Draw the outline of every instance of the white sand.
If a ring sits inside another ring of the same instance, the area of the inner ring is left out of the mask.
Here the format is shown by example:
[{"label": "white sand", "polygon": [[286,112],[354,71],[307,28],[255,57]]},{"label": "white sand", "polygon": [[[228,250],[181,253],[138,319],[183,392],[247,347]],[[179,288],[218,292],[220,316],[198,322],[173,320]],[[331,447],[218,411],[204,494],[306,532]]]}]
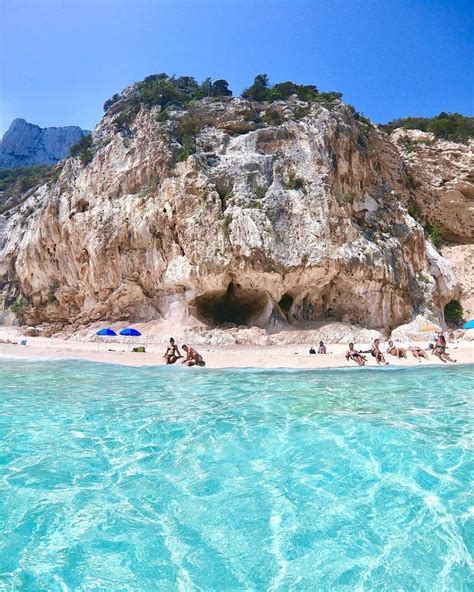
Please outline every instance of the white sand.
[{"label": "white sand", "polygon": [[[33,359],[80,359],[101,362],[134,366],[164,365],[163,355],[165,346],[154,344],[146,345],[146,353],[131,353],[127,345],[120,343],[99,344],[92,342],[40,337],[19,337],[14,333],[2,328],[0,332],[0,339],[16,341],[26,339],[27,345],[19,345],[0,343],[0,356]],[[309,355],[309,345],[297,345],[275,346],[197,346],[196,349],[204,356],[207,368],[243,368],[247,367],[262,368],[298,368],[307,369],[316,368],[357,367],[354,362],[346,362],[344,355],[348,346],[341,344],[327,344],[329,354],[323,355]],[[474,363],[474,342],[461,341],[448,344],[448,353],[460,363]],[[391,366],[420,366],[429,364],[444,365],[440,360],[428,353],[429,361],[423,360],[420,364],[409,351],[408,358],[400,360],[392,356],[386,356]],[[367,366],[377,366],[373,357],[367,354]],[[369,344],[356,344],[357,349],[369,349]]]}]

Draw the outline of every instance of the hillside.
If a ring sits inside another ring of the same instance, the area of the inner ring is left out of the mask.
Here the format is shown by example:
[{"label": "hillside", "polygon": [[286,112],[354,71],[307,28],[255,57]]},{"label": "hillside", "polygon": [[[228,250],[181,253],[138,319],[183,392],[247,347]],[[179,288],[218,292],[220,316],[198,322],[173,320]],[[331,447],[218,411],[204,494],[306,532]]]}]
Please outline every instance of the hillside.
[{"label": "hillside", "polygon": [[52,165],[69,155],[69,148],[78,142],[82,136],[86,135],[88,132],[76,126],[54,127],[43,128],[27,122],[23,119],[19,118],[14,120],[0,141],[0,169],[42,165]]}]

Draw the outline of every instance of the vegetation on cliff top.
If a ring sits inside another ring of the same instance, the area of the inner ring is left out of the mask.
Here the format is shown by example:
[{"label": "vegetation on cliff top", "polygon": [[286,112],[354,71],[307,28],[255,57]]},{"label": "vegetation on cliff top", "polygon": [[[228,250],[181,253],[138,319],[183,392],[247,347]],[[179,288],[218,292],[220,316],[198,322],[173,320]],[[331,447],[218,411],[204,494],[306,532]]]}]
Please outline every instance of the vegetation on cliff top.
[{"label": "vegetation on cliff top", "polygon": [[[150,107],[159,106],[163,112],[170,107],[187,107],[204,98],[216,98],[231,97],[232,93],[226,80],[220,79],[213,81],[208,77],[200,84],[191,76],[175,77],[162,73],[149,76],[121,95],[115,94],[104,103],[104,110],[109,112],[114,106],[118,115],[114,121],[120,129],[126,129],[133,120],[142,106]],[[267,74],[260,74],[255,77],[253,84],[243,91],[242,98],[258,102],[284,100],[295,94],[301,100],[309,103],[318,102],[331,106],[341,99],[343,93],[335,92],[319,92],[315,85],[301,85],[289,81],[270,85]],[[161,120],[166,120],[165,114]]]},{"label": "vegetation on cliff top", "polygon": [[380,126],[384,130],[389,134],[397,128],[414,129],[432,133],[437,138],[458,142],[466,143],[470,138],[474,138],[474,117],[467,117],[457,113],[447,113],[443,112],[433,118],[415,117],[410,117],[397,119]]},{"label": "vegetation on cliff top", "polygon": [[[156,117],[157,122],[164,123],[174,119],[172,135],[182,145],[176,156],[177,162],[185,160],[196,151],[196,137],[200,129],[205,125],[212,125],[212,120],[198,109],[199,101],[206,98],[220,99],[233,96],[227,81],[223,79],[214,80],[207,78],[199,84],[194,77],[188,76],[175,77],[162,73],[147,77],[142,81],[127,89],[121,95],[115,94],[104,103],[104,111],[109,111],[115,116],[113,120],[117,130],[129,133],[131,125],[141,108],[159,107],[160,110]],[[270,85],[267,74],[260,74],[255,77],[253,84],[243,91],[242,98],[257,102],[271,102],[279,100],[285,100],[294,95],[306,103],[322,103],[331,109],[342,97],[342,93],[336,92],[322,93],[313,85],[301,85],[289,81]],[[83,164],[87,164],[93,154],[93,148],[90,137],[86,137],[71,149],[71,155],[80,157]],[[277,125],[283,122],[281,114],[267,109],[261,119],[257,116],[258,124]],[[169,115],[171,110],[186,108],[190,113],[177,120]],[[309,107],[298,107],[294,114],[295,119],[300,119],[309,114]],[[363,117],[352,108],[353,115],[362,121]]]},{"label": "vegetation on cliff top", "polygon": [[269,77],[265,74],[260,74],[255,77],[253,84],[242,92],[242,97],[251,100],[259,102],[264,101],[270,101],[285,100],[294,95],[296,95],[300,100],[311,103],[318,102],[329,104],[334,103],[342,98],[342,93],[338,92],[320,92],[315,85],[302,85],[289,81],[269,85]]}]

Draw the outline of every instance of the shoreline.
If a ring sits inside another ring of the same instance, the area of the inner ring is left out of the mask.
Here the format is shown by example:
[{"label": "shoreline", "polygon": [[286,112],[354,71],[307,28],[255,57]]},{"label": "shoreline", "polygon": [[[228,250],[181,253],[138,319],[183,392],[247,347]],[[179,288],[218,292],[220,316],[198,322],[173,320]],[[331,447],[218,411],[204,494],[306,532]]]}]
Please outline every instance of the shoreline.
[{"label": "shoreline", "polygon": [[[385,371],[398,370],[426,369],[454,367],[465,367],[474,366],[474,361],[469,360],[455,363],[446,363],[446,364],[428,361],[424,364],[391,364],[386,365],[380,364],[361,366],[348,364],[347,366],[339,365],[320,365],[311,367],[305,366],[216,366],[212,367],[208,366],[199,368],[195,366],[188,369],[195,372],[200,371],[205,372],[211,370],[242,371],[248,371],[252,372],[259,371],[264,372],[271,371],[294,372],[303,372],[335,370],[339,371],[344,370],[376,371],[381,370]],[[83,362],[111,366],[118,366],[124,368],[148,368],[152,369],[167,368],[174,369],[188,370],[187,366],[146,363],[147,364],[132,364],[115,361],[109,361],[93,359],[82,357],[33,357],[9,355],[0,353],[0,363],[4,360],[22,361],[34,363],[35,362]]]},{"label": "shoreline", "polygon": [[[225,369],[298,369],[303,370],[360,368],[355,363],[345,360],[346,344],[327,344],[329,354],[309,354],[309,345],[299,344],[297,345],[243,345],[217,346],[205,345],[196,347],[206,362],[206,368]],[[55,338],[29,337],[26,345],[7,343],[0,343],[0,358],[21,359],[33,361],[79,360],[135,367],[165,367],[163,356],[165,347],[157,344],[146,345],[146,353],[136,353],[128,351],[128,347],[121,343],[96,345],[97,343],[86,341],[74,341]],[[429,359],[419,362],[407,351],[408,358],[400,360],[393,356],[386,355],[389,366],[377,365],[374,359],[368,353],[366,368],[402,368],[445,366],[457,365],[449,362],[445,364],[430,354]],[[457,360],[457,364],[474,364],[474,342],[461,341],[448,344],[448,352]],[[368,344],[356,344],[359,349],[368,349]],[[179,361],[172,366],[185,368]]]}]

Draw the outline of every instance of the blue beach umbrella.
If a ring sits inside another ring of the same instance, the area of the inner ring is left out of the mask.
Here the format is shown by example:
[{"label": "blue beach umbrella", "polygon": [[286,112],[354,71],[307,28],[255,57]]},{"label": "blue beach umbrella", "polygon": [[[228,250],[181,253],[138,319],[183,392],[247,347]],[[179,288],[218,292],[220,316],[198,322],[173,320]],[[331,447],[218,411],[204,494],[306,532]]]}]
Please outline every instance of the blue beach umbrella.
[{"label": "blue beach umbrella", "polygon": [[[120,335],[125,337],[137,337],[141,336],[141,333],[137,330],[133,328],[128,327],[120,331]],[[129,349],[130,351],[130,347],[129,345]]]},{"label": "blue beach umbrella", "polygon": [[98,336],[117,336],[116,332],[109,328],[103,328],[96,332],[97,337]]},{"label": "blue beach umbrella", "polygon": [[120,335],[125,336],[132,336],[134,337],[141,336],[141,334],[138,330],[128,327],[130,328],[126,328],[120,331]]},{"label": "blue beach umbrella", "polygon": [[[100,337],[115,337],[117,336],[116,332],[109,328],[103,328],[98,331],[97,331],[96,335]],[[99,342],[98,344],[98,350],[99,348]]]},{"label": "blue beach umbrella", "polygon": [[463,329],[474,329],[474,319],[472,319],[468,321],[463,325]]}]

